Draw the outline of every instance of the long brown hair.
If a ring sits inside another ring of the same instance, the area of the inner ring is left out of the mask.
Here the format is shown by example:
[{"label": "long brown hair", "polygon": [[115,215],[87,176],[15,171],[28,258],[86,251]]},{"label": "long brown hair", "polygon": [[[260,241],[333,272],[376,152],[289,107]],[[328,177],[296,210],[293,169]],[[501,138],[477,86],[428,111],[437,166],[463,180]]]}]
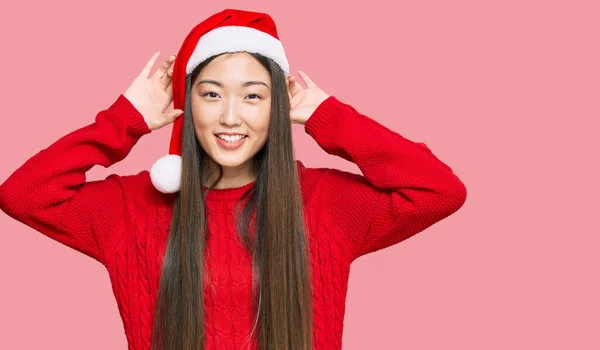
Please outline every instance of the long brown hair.
[{"label": "long brown hair", "polygon": [[[258,350],[312,350],[312,292],[307,229],[304,220],[300,187],[296,163],[293,154],[289,99],[283,70],[273,61],[259,54],[250,54],[267,69],[271,77],[271,113],[266,144],[253,158],[257,178],[255,183],[242,197],[235,209],[236,226],[243,244],[252,254],[252,298],[255,319],[248,343],[258,340]],[[201,71],[216,55],[201,63],[187,78],[182,139],[182,171],[181,188],[174,198],[172,218],[160,280],[152,338],[152,349],[169,350],[196,350],[205,348],[205,333],[203,299],[204,283],[203,284],[205,236],[208,229],[205,195],[201,184],[214,169],[218,170],[216,183],[223,177],[222,169],[203,150],[196,138],[192,116],[190,96],[193,84]]]}]

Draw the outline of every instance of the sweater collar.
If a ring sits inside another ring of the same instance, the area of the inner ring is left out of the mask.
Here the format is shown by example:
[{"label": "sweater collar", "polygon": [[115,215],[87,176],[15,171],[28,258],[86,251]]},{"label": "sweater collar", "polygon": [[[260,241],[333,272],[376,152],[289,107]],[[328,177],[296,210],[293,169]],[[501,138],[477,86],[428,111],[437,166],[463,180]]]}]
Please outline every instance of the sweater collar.
[{"label": "sweater collar", "polygon": [[[206,200],[214,201],[233,200],[241,198],[242,195],[256,183],[256,180],[242,186],[229,188],[217,189],[214,188],[207,192],[206,193]],[[206,192],[209,189],[205,186],[202,186]]]}]

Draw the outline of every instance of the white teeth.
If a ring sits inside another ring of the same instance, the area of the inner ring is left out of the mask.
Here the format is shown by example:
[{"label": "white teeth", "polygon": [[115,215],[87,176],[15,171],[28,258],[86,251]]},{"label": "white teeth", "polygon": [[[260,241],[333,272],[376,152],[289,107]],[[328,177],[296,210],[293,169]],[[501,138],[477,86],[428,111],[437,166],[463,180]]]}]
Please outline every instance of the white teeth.
[{"label": "white teeth", "polygon": [[229,142],[235,142],[240,140],[246,136],[242,135],[235,135],[233,136],[221,134],[216,136],[218,137]]}]

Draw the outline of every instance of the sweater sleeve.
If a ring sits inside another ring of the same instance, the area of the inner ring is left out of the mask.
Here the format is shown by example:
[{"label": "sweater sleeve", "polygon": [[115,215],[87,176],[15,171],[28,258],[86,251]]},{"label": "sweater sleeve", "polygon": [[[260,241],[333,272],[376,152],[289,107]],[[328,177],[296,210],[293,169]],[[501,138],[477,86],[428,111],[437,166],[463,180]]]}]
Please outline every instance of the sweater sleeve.
[{"label": "sweater sleeve", "polygon": [[340,102],[335,96],[331,96],[318,107],[305,124],[305,131],[329,154],[341,157],[356,164],[364,175],[360,175],[335,169],[318,168],[320,180],[317,189],[320,203],[325,206],[332,219],[344,234],[353,255],[351,259],[391,246],[412,236],[457,211],[466,200],[466,187],[448,165],[439,160],[425,144],[409,140],[357,111],[351,105]]},{"label": "sweater sleeve", "polygon": [[0,208],[8,215],[54,240],[85,254],[104,264],[119,238],[117,226],[125,216],[125,200],[120,176],[112,174],[103,180],[86,182],[86,172],[96,165],[107,167],[125,158],[141,136],[151,132],[142,116],[134,106],[121,94],[108,109],[102,110],[97,114],[94,122],[62,137],[46,148],[34,155],[9,176],[0,186]]}]

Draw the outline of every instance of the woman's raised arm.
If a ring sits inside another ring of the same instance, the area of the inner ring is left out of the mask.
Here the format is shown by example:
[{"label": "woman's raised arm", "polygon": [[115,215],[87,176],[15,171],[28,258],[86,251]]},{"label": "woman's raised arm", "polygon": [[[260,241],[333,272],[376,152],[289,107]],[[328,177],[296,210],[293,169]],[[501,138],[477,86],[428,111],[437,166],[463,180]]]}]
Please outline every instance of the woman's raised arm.
[{"label": "woman's raised arm", "polygon": [[0,186],[0,207],[6,214],[55,240],[106,264],[120,237],[118,228],[126,216],[124,176],[113,174],[103,180],[86,182],[86,173],[95,165],[108,167],[125,158],[132,148],[142,136],[173,121],[183,111],[175,110],[168,114],[162,114],[172,100],[169,68],[174,60],[174,56],[169,57],[149,79],[148,74],[159,56],[157,51],[125,93],[119,96],[111,106],[97,114],[94,122],[62,137],[30,158],[7,178]]}]

